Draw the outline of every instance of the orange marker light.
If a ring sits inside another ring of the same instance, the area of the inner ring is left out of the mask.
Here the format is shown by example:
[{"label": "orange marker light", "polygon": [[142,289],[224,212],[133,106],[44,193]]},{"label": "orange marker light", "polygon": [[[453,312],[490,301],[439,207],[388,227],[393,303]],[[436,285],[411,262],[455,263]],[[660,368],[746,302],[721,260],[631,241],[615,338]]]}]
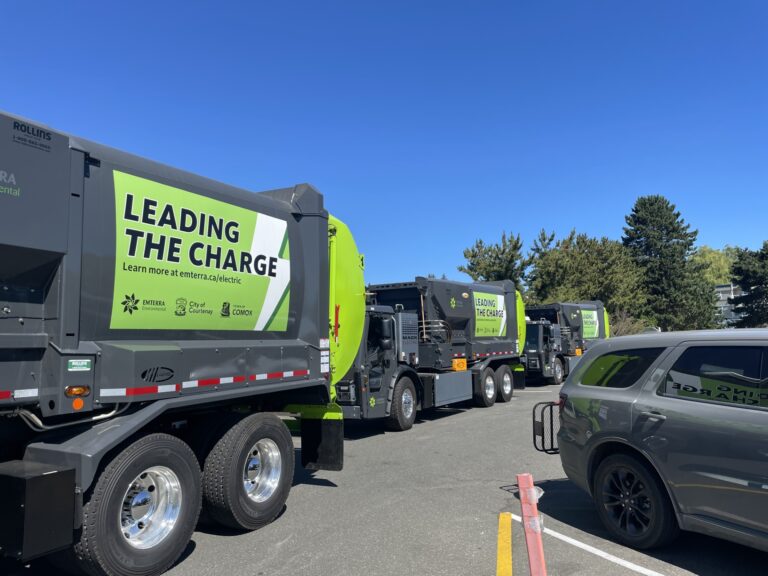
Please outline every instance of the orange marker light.
[{"label": "orange marker light", "polygon": [[77,411],[81,410],[84,406],[84,400],[81,398],[75,398],[72,403],[72,406],[73,410]]}]

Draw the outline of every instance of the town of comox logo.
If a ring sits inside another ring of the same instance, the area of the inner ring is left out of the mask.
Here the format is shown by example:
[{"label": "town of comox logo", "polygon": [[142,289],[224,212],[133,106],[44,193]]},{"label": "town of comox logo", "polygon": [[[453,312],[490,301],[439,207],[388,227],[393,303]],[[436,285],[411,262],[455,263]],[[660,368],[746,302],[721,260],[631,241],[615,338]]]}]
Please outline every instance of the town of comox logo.
[{"label": "town of comox logo", "polygon": [[125,295],[125,299],[121,303],[124,307],[123,311],[128,313],[132,315],[133,312],[138,310],[138,306],[139,300],[135,296],[135,292],[130,295]]}]

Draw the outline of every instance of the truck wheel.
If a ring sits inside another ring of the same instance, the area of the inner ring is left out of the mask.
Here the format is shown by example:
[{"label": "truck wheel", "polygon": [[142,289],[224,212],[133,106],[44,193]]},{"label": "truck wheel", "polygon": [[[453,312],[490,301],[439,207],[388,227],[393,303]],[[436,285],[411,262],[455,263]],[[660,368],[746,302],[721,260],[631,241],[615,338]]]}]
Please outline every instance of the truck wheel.
[{"label": "truck wheel", "polygon": [[170,568],[187,547],[196,525],[201,507],[201,481],[198,461],[188,445],[174,436],[157,433],[143,437],[129,446],[114,458],[98,477],[84,506],[83,528],[73,550],[77,564],[90,574],[116,576],[146,576],[159,574]]},{"label": "truck wheel", "polygon": [[559,358],[555,358],[553,362],[553,375],[550,381],[550,383],[557,385],[561,385],[564,380],[564,371],[562,362]]},{"label": "truck wheel", "polygon": [[624,454],[616,454],[603,460],[596,471],[593,486],[593,496],[600,519],[613,538],[626,545],[640,549],[646,549],[660,546],[672,540],[678,534],[678,525],[670,502],[656,474],[635,458]]},{"label": "truck wheel", "polygon": [[481,373],[478,388],[475,392],[474,401],[475,405],[481,407],[490,407],[495,403],[497,394],[497,388],[494,370],[487,366]]},{"label": "truck wheel", "polygon": [[206,504],[206,510],[214,521],[235,529],[254,530],[274,520],[284,507],[293,481],[295,455],[292,438],[285,424],[276,415],[259,413],[243,418],[218,441],[206,458],[203,473],[203,492]]},{"label": "truck wheel", "polygon": [[416,415],[416,407],[417,397],[415,387],[411,378],[407,376],[403,376],[396,384],[394,389],[390,415],[387,421],[387,429],[395,431],[404,431],[410,429],[413,425]]},{"label": "truck wheel", "polygon": [[496,385],[498,390],[497,401],[502,402],[508,402],[513,398],[514,383],[512,371],[508,365],[501,365],[496,371]]}]

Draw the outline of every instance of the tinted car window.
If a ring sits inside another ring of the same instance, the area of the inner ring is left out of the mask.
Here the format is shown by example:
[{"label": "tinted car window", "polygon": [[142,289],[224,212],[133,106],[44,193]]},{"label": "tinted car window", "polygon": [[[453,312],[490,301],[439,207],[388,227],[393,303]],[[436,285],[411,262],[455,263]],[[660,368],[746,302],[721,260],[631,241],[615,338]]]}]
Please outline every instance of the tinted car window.
[{"label": "tinted car window", "polygon": [[695,346],[687,349],[674,364],[667,375],[664,385],[664,395],[689,399],[707,400],[730,404],[735,404],[768,408],[768,380],[764,380],[765,375],[761,373],[761,365],[765,349],[761,347],[737,346]]},{"label": "tinted car window", "polygon": [[588,386],[596,386],[612,388],[626,388],[633,385],[659,356],[665,348],[643,348],[615,351],[605,354],[597,358],[581,371],[580,377],[580,384]]}]

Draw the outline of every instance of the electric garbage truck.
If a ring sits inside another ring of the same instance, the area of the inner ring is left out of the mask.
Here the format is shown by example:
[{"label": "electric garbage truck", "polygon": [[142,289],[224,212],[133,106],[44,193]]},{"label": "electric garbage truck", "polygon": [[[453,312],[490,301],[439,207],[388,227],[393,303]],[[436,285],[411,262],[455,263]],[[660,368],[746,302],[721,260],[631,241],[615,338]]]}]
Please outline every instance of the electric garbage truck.
[{"label": "electric garbage truck", "polygon": [[343,463],[343,413],[335,401],[334,382],[349,371],[357,358],[365,313],[363,263],[347,226],[327,214],[320,194],[308,184],[254,194],[72,136],[20,118],[0,113],[0,493],[0,554],[25,561],[55,552],[56,560],[95,575],[130,576],[159,574],[173,565],[187,546],[202,508],[219,524],[249,531],[270,522],[281,512],[293,479],[294,447],[283,418],[286,413],[299,416],[303,464],[306,468],[340,470]]},{"label": "electric garbage truck", "polygon": [[561,384],[579,361],[583,353],[593,341],[610,337],[609,318],[602,301],[586,301],[573,303],[558,303],[526,306],[527,326],[524,350],[527,367],[527,377],[532,380],[542,379],[555,384]]},{"label": "electric garbage truck", "polygon": [[492,406],[497,399],[505,403],[511,399],[514,387],[524,387],[524,367],[520,357],[525,335],[525,321],[523,300],[511,281],[469,284],[421,277],[412,282],[368,286],[369,297],[365,313],[358,321],[364,333],[358,352],[348,372],[342,376],[336,386],[338,403],[347,419],[367,419],[386,418],[389,429],[406,430],[413,425],[417,411],[469,400],[480,406]]}]

